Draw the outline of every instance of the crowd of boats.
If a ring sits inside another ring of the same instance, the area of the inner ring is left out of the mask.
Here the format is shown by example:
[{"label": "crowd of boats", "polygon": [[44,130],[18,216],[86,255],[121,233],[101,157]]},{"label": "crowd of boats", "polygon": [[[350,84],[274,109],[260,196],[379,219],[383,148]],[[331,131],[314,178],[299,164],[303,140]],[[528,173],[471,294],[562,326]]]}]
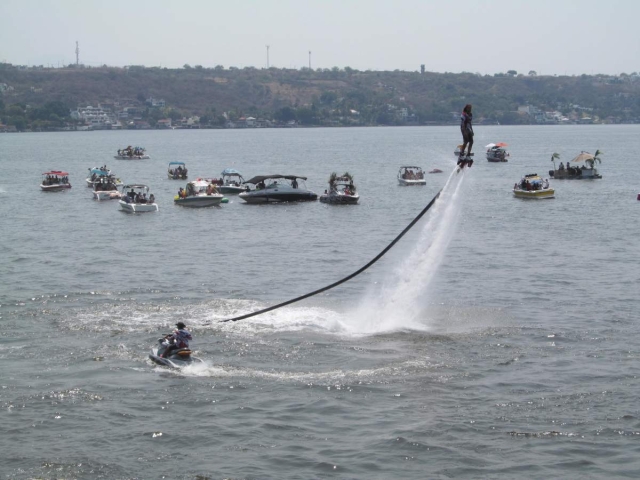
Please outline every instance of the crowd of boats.
[{"label": "crowd of boats", "polygon": [[[174,204],[187,207],[207,207],[229,202],[225,195],[236,195],[247,204],[260,204],[282,202],[319,201],[326,204],[347,205],[358,204],[360,197],[352,176],[348,171],[339,176],[335,171],[330,175],[327,188],[321,196],[308,189],[305,183],[308,177],[297,175],[259,175],[246,180],[238,169],[226,168],[217,178],[199,177],[186,183],[186,187],[180,187],[174,198]],[[90,168],[85,184],[92,189],[93,197],[97,200],[118,200],[122,210],[129,212],[145,212],[158,210],[155,197],[144,184],[124,184],[106,165]],[[557,169],[555,162],[561,157],[555,152],[551,158],[555,169],[549,171],[549,177],[556,179],[602,179],[594,165],[600,161],[601,153],[598,149],[594,155],[584,151],[565,164],[561,161]],[[535,172],[524,176],[512,186],[515,197],[536,199],[555,197],[555,191],[550,184],[549,178],[544,179]],[[399,186],[415,186],[426,185],[425,172],[419,165],[403,165],[398,169],[397,178]],[[57,191],[71,188],[68,171],[52,170],[42,174],[41,190],[46,191]],[[511,155],[506,151],[507,143],[501,142],[487,144],[486,158],[490,162],[506,162]],[[171,161],[166,169],[169,180],[188,180],[189,172],[185,162]],[[143,147],[128,147],[119,150],[115,158],[134,159],[150,158]],[[460,168],[473,165],[473,155],[464,153],[460,144],[454,152]],[[440,169],[433,169],[428,173],[442,173]]]},{"label": "crowd of boats", "polygon": [[[227,203],[228,199],[223,195],[236,195],[245,202],[251,204],[286,202],[315,201],[319,198],[321,202],[332,204],[357,204],[359,199],[352,175],[347,172],[339,176],[335,172],[330,175],[328,189],[320,196],[306,187],[305,182],[308,177],[297,175],[261,175],[245,180],[241,172],[232,168],[227,168],[221,172],[220,176],[212,178],[200,177],[187,182],[185,187],[180,187],[174,198],[174,204],[187,207],[207,207]],[[149,186],[142,184],[125,184],[105,165],[90,168],[85,181],[87,186],[92,189],[93,196],[97,201],[118,200],[122,210],[133,213],[142,212],[157,211],[158,207],[154,194],[150,192]],[[67,172],[54,170],[44,173],[40,187],[44,191],[53,191],[71,188]],[[170,180],[187,180],[189,172],[185,162],[170,162],[167,169],[167,175]],[[131,152],[135,155],[143,153],[143,149],[127,147],[117,153]]]}]

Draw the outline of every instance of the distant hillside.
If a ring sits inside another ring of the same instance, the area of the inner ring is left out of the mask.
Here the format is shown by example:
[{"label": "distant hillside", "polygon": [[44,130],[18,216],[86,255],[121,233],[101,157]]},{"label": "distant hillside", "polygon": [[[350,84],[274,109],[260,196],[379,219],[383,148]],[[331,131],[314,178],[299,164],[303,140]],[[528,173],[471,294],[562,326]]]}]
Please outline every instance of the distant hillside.
[{"label": "distant hillside", "polygon": [[[18,124],[22,127],[38,124],[42,127],[61,125],[70,120],[63,111],[76,109],[80,106],[107,104],[120,108],[136,107],[152,126],[162,117],[178,118],[197,115],[203,125],[219,125],[246,116],[283,121],[294,120],[303,125],[359,125],[448,124],[457,122],[457,114],[467,102],[474,104],[475,122],[510,124],[574,122],[640,123],[640,78],[637,73],[619,76],[587,75],[568,77],[536,76],[534,71],[524,75],[513,72],[491,76],[486,75],[419,72],[357,71],[349,68],[328,70],[254,69],[186,67],[182,69],[133,67],[121,68],[24,68],[0,63],[0,123],[7,125]],[[145,102],[150,98],[165,100],[161,109],[154,109]]]}]

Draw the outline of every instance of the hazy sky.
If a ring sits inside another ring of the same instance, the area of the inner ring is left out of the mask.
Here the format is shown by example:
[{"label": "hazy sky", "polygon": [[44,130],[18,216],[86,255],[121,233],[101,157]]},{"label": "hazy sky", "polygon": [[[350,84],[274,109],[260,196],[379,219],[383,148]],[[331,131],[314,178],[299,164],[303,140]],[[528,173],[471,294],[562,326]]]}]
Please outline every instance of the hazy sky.
[{"label": "hazy sky", "polygon": [[538,74],[629,73],[640,70],[640,35],[637,24],[640,14],[640,0],[243,0],[0,0],[0,60],[14,64],[53,65],[75,63],[75,41],[79,42],[81,63],[93,66],[105,64],[114,66],[135,65],[180,67],[186,64],[210,67],[220,64],[226,67],[266,67],[268,44],[270,66],[293,68],[308,66],[310,50],[312,68],[350,67],[362,70],[418,70],[423,63],[427,71],[496,73],[513,69],[525,74],[534,69]]}]

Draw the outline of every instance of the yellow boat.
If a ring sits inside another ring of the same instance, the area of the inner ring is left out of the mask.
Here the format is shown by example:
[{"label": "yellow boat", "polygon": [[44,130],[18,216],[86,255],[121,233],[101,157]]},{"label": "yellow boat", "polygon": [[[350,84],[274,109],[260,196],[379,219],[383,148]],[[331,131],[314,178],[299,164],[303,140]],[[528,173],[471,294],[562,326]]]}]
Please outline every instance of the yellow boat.
[{"label": "yellow boat", "polygon": [[517,182],[514,186],[513,190],[514,196],[521,198],[543,199],[546,198],[554,198],[555,194],[555,190],[549,186],[548,178],[543,180],[538,174],[528,174],[523,177],[520,182]]}]

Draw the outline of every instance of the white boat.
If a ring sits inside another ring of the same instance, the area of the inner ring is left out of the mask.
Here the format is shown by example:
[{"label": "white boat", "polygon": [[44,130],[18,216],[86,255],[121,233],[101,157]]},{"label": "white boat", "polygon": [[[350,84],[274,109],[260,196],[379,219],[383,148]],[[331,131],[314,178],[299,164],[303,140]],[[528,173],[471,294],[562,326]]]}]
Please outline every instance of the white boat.
[{"label": "white boat", "polygon": [[340,177],[334,171],[329,178],[329,189],[324,191],[326,192],[318,198],[323,203],[333,204],[352,205],[357,204],[359,200],[359,196],[353,183],[353,177],[347,171]]},{"label": "white boat", "polygon": [[510,155],[505,148],[508,144],[500,142],[502,143],[491,143],[485,146],[487,149],[486,153],[486,157],[489,162],[507,162]]},{"label": "white boat", "polygon": [[247,186],[242,186],[245,180],[240,172],[236,170],[231,168],[227,168],[220,174],[222,175],[220,183],[218,183],[217,187],[219,191],[223,194],[239,194],[243,192],[247,191]]},{"label": "white boat", "polygon": [[184,162],[170,162],[168,166],[168,179],[187,179],[188,171]]},{"label": "white boat", "polygon": [[59,191],[72,188],[68,178],[68,172],[62,171],[50,171],[42,173],[42,179],[40,187],[43,191]]},{"label": "white boat", "polygon": [[555,190],[549,186],[549,179],[543,179],[536,173],[525,175],[519,182],[514,185],[513,190],[514,196],[519,198],[538,199],[554,198],[555,194]]},{"label": "white boat", "polygon": [[130,184],[123,186],[122,197],[119,202],[120,208],[124,211],[132,213],[156,211],[159,209],[155,202],[155,198],[153,194],[149,194],[149,187],[143,184]]},{"label": "white boat", "polygon": [[[316,193],[306,189],[304,182],[308,178],[294,175],[267,175],[263,176],[256,176],[245,182],[245,184],[254,184],[256,189],[248,191],[239,194],[239,198],[250,204],[302,201],[316,201],[318,197]],[[301,181],[303,185],[301,189],[300,185]]]},{"label": "white boat", "polygon": [[397,176],[398,181],[399,185],[404,186],[422,185],[426,185],[426,181],[424,176],[424,172],[421,167],[415,166],[402,166],[399,170]]},{"label": "white boat", "polygon": [[87,186],[90,188],[94,187],[96,182],[103,182],[104,178],[108,178],[112,179],[114,184],[118,185],[122,185],[122,181],[113,174],[105,165],[101,167],[95,167],[89,169],[89,175],[86,179]]},{"label": "white boat", "polygon": [[117,151],[117,155],[113,157],[116,159],[128,160],[132,160],[149,159],[149,155],[146,154],[146,150],[142,147],[133,147],[129,146],[125,148]]},{"label": "white boat", "polygon": [[93,198],[100,201],[107,200],[118,199],[122,199],[122,194],[118,189],[118,185],[115,180],[111,177],[107,176],[102,176],[95,181],[93,185]]},{"label": "white boat", "polygon": [[215,205],[219,205],[223,200],[224,196],[218,192],[213,184],[206,180],[200,178],[187,184],[185,189],[180,188],[179,193],[174,198],[174,203],[181,206],[197,208],[208,207]]}]

